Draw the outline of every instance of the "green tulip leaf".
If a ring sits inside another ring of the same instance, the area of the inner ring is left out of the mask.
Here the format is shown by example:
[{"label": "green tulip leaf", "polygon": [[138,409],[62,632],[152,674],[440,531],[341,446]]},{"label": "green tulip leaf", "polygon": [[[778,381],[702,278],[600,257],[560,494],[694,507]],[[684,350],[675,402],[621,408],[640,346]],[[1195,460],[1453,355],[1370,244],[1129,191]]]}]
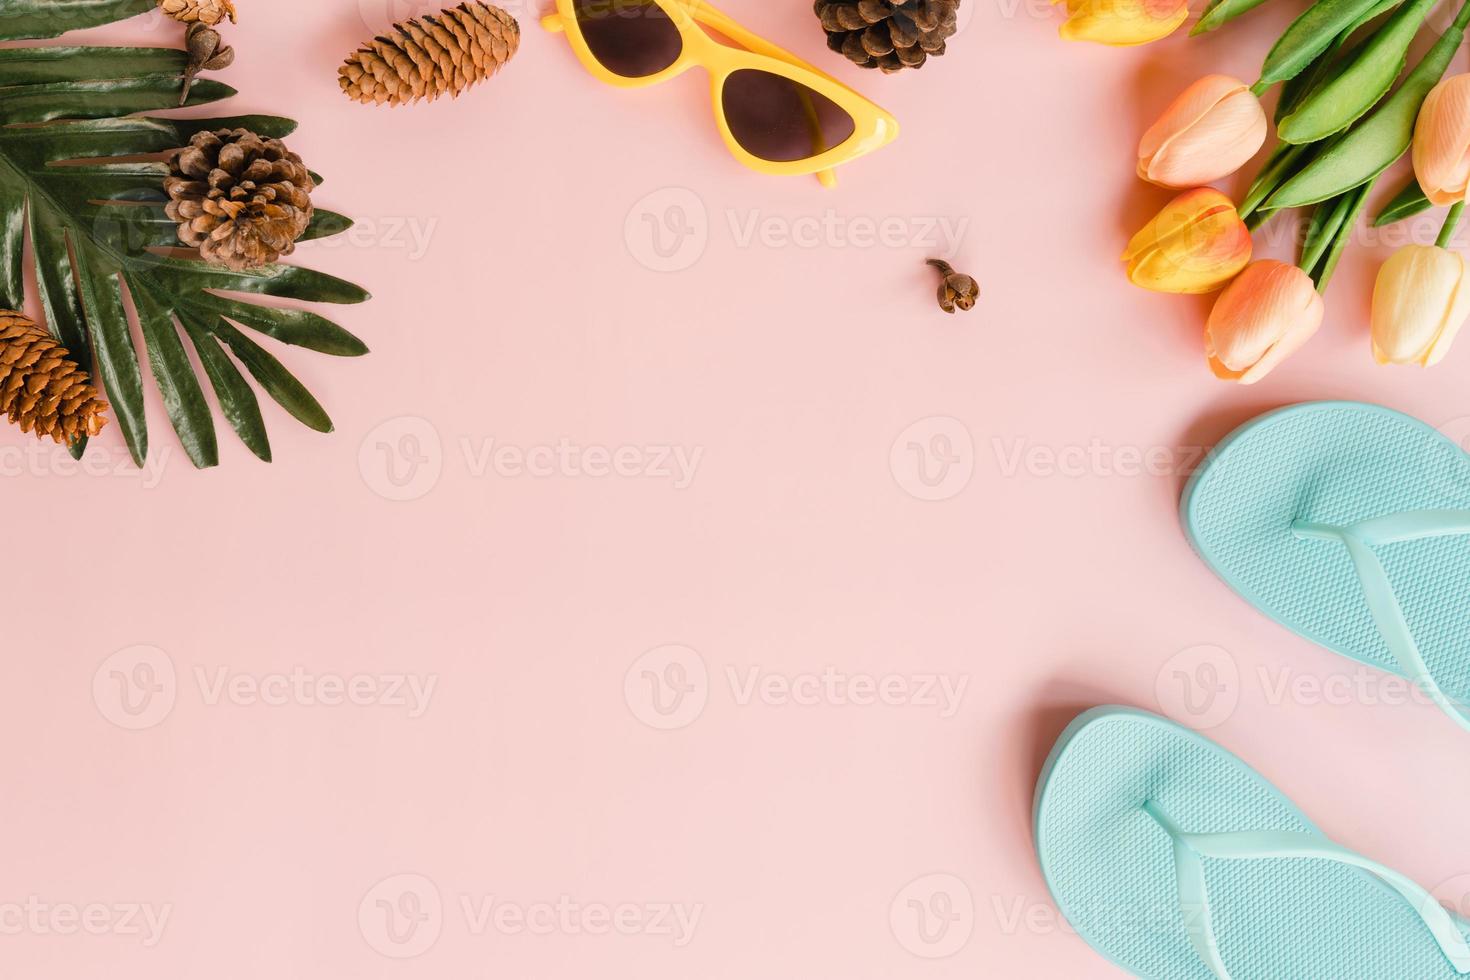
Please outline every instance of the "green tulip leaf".
[{"label": "green tulip leaf", "polygon": [[1401,9],[1356,52],[1346,67],[1307,96],[1280,124],[1278,134],[1283,141],[1296,144],[1316,142],[1344,130],[1372,109],[1390,90],[1407,63],[1409,48],[1426,16],[1440,0],[1414,0]]},{"label": "green tulip leaf", "polygon": [[1191,36],[1197,36],[1210,32],[1264,4],[1267,0],[1218,0],[1210,5],[1191,32]]},{"label": "green tulip leaf", "polygon": [[[178,242],[176,224],[164,214],[166,167],[159,155],[185,145],[199,131],[241,127],[267,137],[284,137],[296,129],[293,121],[267,115],[183,120],[137,115],[177,106],[186,54],[169,48],[12,47],[0,51],[0,309],[23,309],[27,276],[23,257],[29,244],[40,306],[49,330],[98,381],[136,464],[143,465],[149,448],[144,372],[134,336],[141,337],[151,379],[179,441],[196,467],[216,466],[219,457],[213,415],[200,375],[207,377],[222,415],[255,456],[272,458],[257,398],[236,361],[287,411],[313,429],[329,432],[332,423],[314,396],[270,353],[246,335],[252,330],[282,343],[342,357],[367,353],[365,344],[318,313],[263,304],[252,297],[315,303],[356,304],[369,298],[362,288],[323,273],[280,264],[240,273],[210,263]],[[0,38],[50,36],[58,24],[93,26],[154,8],[154,0],[0,0]],[[305,238],[319,238],[342,232],[352,223],[338,214],[318,210]],[[212,80],[198,80],[188,102],[199,106],[230,97],[234,90]],[[71,448],[78,455],[85,451],[85,440]]]},{"label": "green tulip leaf", "polygon": [[1374,221],[1374,227],[1384,227],[1432,209],[1433,205],[1426,195],[1416,177],[1411,177],[1408,183],[1403,189],[1384,209]]},{"label": "green tulip leaf", "polygon": [[[1383,0],[1341,33],[1332,43],[1308,68],[1284,83],[1273,119],[1279,127],[1283,119],[1295,112],[1304,102],[1332,79],[1340,68],[1338,56],[1357,32],[1376,19],[1401,5],[1405,0]],[[1351,55],[1355,58],[1359,50],[1355,49]]]},{"label": "green tulip leaf", "polygon": [[1377,177],[1401,158],[1410,145],[1418,113],[1426,97],[1443,76],[1464,39],[1465,25],[1470,19],[1470,0],[1466,1],[1452,26],[1435,44],[1397,90],[1365,119],[1331,144],[1305,168],[1276,191],[1266,204],[1273,209],[1307,206],[1339,196]]},{"label": "green tulip leaf", "polygon": [[1337,38],[1377,6],[1380,0],[1319,0],[1293,22],[1267,56],[1257,89],[1290,79],[1301,73],[1333,45]]}]

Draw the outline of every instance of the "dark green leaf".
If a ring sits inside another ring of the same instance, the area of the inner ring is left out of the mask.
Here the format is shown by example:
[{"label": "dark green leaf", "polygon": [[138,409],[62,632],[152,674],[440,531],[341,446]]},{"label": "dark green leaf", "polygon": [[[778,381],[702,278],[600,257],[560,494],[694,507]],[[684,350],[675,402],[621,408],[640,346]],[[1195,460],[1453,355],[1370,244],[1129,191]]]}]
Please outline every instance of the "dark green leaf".
[{"label": "dark green leaf", "polygon": [[100,26],[150,11],[156,7],[156,0],[0,0],[0,40],[12,40],[56,37],[66,32]]},{"label": "dark green leaf", "polygon": [[256,395],[216,338],[190,317],[185,316],[180,319],[210,380],[220,405],[221,412],[248,448],[262,461],[271,462],[272,456],[267,433]]},{"label": "dark green leaf", "polygon": [[136,465],[143,466],[149,451],[141,371],[123,305],[120,284],[114,271],[105,269],[105,259],[98,247],[83,239],[76,242],[76,269],[81,298],[102,381],[114,413]]},{"label": "dark green leaf", "polygon": [[319,403],[302,384],[283,367],[277,359],[228,323],[220,321],[213,328],[213,333],[225,343],[261,386],[279,404],[302,423],[319,432],[329,432],[333,430],[331,419]]},{"label": "dark green leaf", "polygon": [[1431,209],[1433,205],[1426,196],[1416,177],[1411,177],[1407,185],[1384,209],[1374,221],[1374,227],[1384,227]]},{"label": "dark green leaf", "polygon": [[132,290],[132,295],[147,349],[150,367],[161,392],[165,409],[182,444],[196,468],[218,466],[218,448],[209,407],[172,319],[146,288]]}]

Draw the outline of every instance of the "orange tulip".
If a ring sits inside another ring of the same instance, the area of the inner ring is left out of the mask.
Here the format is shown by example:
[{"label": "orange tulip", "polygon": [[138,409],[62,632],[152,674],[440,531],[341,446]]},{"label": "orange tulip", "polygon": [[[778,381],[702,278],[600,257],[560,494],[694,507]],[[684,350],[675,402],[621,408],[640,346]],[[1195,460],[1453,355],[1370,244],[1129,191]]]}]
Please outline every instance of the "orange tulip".
[{"label": "orange tulip", "polygon": [[1071,40],[1082,40],[1117,46],[1139,45],[1161,39],[1175,32],[1189,17],[1188,0],[1065,0],[1070,16],[1060,29],[1061,37]]},{"label": "orange tulip", "polygon": [[1260,150],[1268,134],[1268,120],[1258,98],[1243,81],[1224,75],[1209,75],[1192,84],[1171,104],[1160,119],[1145,133],[1139,148],[1138,176],[1153,183],[1178,189],[1208,184],[1236,172]]},{"label": "orange tulip", "polygon": [[1461,254],[1437,246],[1411,245],[1395,253],[1380,270],[1373,297],[1371,325],[1374,357],[1380,364],[1390,364],[1431,366],[1443,359],[1470,313],[1470,265]]},{"label": "orange tulip", "polygon": [[1326,307],[1311,278],[1299,268],[1274,260],[1262,260],[1251,265],[1219,296],[1206,326],[1206,347],[1210,366],[1217,377],[1247,385],[1258,382],[1304,345],[1321,327]]},{"label": "orange tulip", "polygon": [[1250,263],[1253,247],[1251,235],[1229,198],[1212,188],[1200,188],[1180,195],[1133,238],[1123,256],[1130,281],[1143,288],[1165,293],[1196,294],[1212,292],[1222,287]]},{"label": "orange tulip", "polygon": [[1431,91],[1420,110],[1414,136],[1412,155],[1414,170],[1421,186],[1432,203],[1442,206],[1466,200],[1470,181],[1470,75],[1461,74],[1442,81]]}]

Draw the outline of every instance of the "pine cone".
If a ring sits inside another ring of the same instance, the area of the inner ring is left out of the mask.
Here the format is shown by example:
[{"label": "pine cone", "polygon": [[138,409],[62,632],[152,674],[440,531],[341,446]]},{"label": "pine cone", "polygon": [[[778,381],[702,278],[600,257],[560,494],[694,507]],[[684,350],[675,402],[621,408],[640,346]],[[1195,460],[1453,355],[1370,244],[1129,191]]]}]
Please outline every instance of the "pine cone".
[{"label": "pine cone", "polygon": [[106,424],[107,403],[99,400],[86,372],[70,359],[68,351],[60,346],[45,330],[20,312],[0,310],[0,410],[24,432],[34,431],[38,437],[50,436],[58,443],[74,443],[84,436],[96,436]]},{"label": "pine cone", "polygon": [[165,212],[179,224],[178,237],[187,246],[198,247],[203,259],[238,271],[265,266],[294,251],[295,242],[305,233],[314,212],[309,193],[315,188],[314,180],[298,155],[289,151],[279,139],[265,139],[244,129],[196,133],[189,147],[177,151],[170,160],[171,175],[163,183],[170,200]]},{"label": "pine cone", "polygon": [[815,0],[814,9],[827,33],[829,46],[863,68],[881,68],[886,74],[922,66],[930,55],[942,56],[946,49],[945,41],[956,32],[960,0]]},{"label": "pine cone", "polygon": [[399,105],[438,98],[446,92],[454,96],[491,76],[517,52],[520,36],[520,26],[508,12],[479,0],[468,0],[457,7],[397,24],[389,35],[365,43],[339,70],[339,84],[347,96],[361,103]]},{"label": "pine cone", "polygon": [[236,19],[236,8],[231,0],[159,0],[159,5],[164,13],[183,23],[201,22],[211,26],[219,24],[227,17],[233,23]]}]

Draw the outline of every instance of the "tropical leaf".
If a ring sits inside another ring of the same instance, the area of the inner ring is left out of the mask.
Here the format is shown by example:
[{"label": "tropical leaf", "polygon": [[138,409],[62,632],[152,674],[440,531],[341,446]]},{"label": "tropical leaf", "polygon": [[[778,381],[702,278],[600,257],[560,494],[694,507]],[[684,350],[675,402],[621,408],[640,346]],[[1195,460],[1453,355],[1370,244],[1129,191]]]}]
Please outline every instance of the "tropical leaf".
[{"label": "tropical leaf", "polygon": [[[134,320],[170,422],[195,466],[216,466],[218,451],[213,417],[190,348],[214,392],[223,416],[250,450],[265,461],[272,457],[256,395],[240,368],[297,419],[320,432],[333,427],[321,405],[279,361],[247,335],[253,330],[282,343],[338,356],[361,356],[368,348],[348,331],[317,313],[262,304],[253,297],[336,304],[361,303],[369,297],[360,287],[320,272],[283,265],[236,273],[182,250],[164,206],[162,153],[180,147],[202,130],[243,127],[267,137],[284,137],[296,129],[293,121],[267,115],[181,120],[139,115],[177,105],[186,54],[172,49],[72,47],[0,48],[0,307],[20,309],[25,301],[24,247],[31,246],[40,301],[52,333],[85,365],[92,363],[135,462],[141,467],[149,450],[143,371],[134,339]],[[154,8],[154,0],[0,0],[0,38],[55,36],[57,27],[93,26]],[[187,104],[210,104],[235,94],[224,84],[196,81]],[[341,215],[318,211],[306,238],[325,237],[351,226]]]}]

